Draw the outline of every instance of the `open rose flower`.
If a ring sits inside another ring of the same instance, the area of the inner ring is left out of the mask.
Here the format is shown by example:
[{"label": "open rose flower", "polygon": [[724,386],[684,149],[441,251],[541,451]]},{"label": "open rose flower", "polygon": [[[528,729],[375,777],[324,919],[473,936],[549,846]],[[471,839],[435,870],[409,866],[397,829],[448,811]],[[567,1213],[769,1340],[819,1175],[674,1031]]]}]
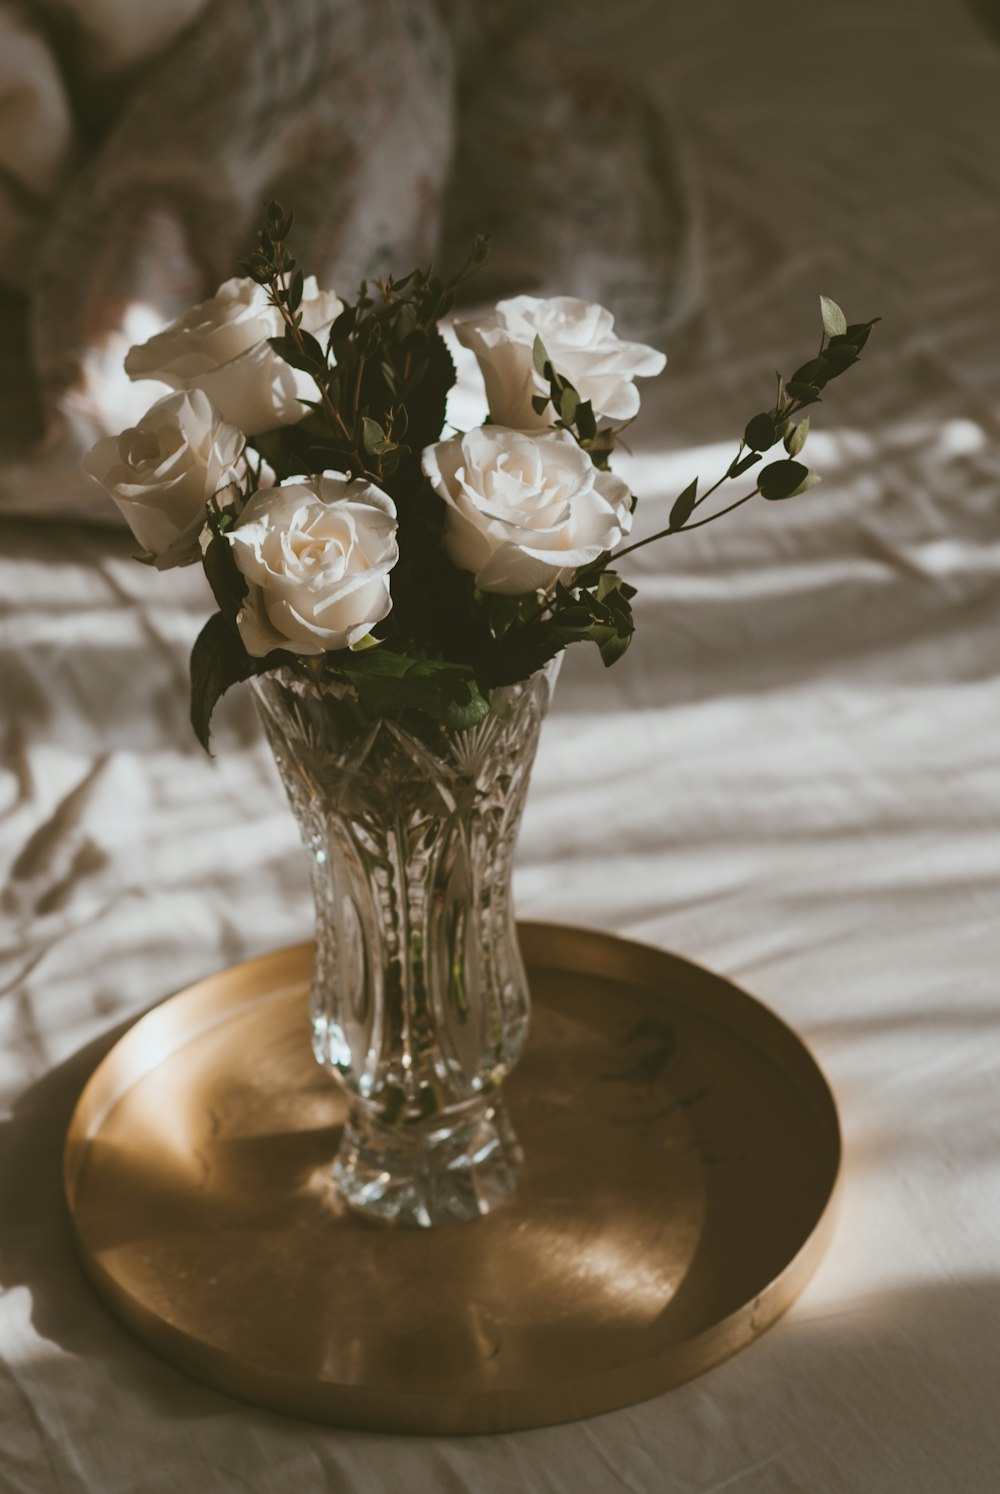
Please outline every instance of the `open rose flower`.
[{"label": "open rose flower", "polygon": [[392,499],[372,484],[335,472],[289,479],[277,487],[254,493],[228,536],[237,565],[249,583],[249,592],[236,620],[244,646],[251,655],[262,658],[278,647],[306,656],[349,647],[360,641],[392,608],[388,574],[398,559],[396,512]]},{"label": "open rose flower", "polygon": [[117,436],[103,438],[87,454],[83,461],[86,471],[107,488],[140,545],[157,559],[159,569],[201,558],[197,539],[205,521],[207,500],[229,480],[245,444],[241,431],[226,423],[205,394],[196,389],[165,395],[133,426]]},{"label": "open rose flower", "polygon": [[551,425],[556,417],[550,405],[540,415],[532,408],[532,396],[549,394],[548,384],[534,367],[533,346],[539,336],[555,369],[572,383],[583,401],[590,401],[596,418],[622,422],[636,416],[640,402],[634,379],[659,374],[667,362],[664,354],[648,346],[619,339],[614,332],[614,316],[603,307],[572,297],[540,298],[524,295],[500,302],[493,313],[455,325],[458,340],[475,353],[485,380],[490,415],[496,424],[524,430],[536,429]]},{"label": "open rose flower", "polygon": [[424,472],[447,506],[443,548],[457,568],[473,572],[481,590],[514,595],[549,589],[618,544],[631,526],[631,498],[628,486],[614,474],[598,470],[568,432],[525,433],[490,424],[425,448],[422,460]]},{"label": "open rose flower", "polygon": [[[144,343],[129,350],[124,366],[131,379],[155,378],[176,389],[202,389],[228,421],[250,436],[300,421],[308,412],[300,399],[316,397],[315,385],[307,374],[294,369],[272,350],[267,340],[284,331],[281,315],[269,302],[266,291],[249,278],[227,280],[212,298],[195,306]],[[335,293],[319,291],[312,275],[304,283],[301,307],[303,329],[321,338],[343,307]]]}]

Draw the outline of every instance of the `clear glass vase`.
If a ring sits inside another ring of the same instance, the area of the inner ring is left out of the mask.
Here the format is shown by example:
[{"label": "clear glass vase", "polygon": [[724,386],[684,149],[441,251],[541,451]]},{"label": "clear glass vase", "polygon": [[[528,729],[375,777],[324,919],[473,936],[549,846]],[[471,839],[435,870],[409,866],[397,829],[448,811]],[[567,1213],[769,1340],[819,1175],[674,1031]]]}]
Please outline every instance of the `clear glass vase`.
[{"label": "clear glass vase", "polygon": [[557,661],[526,682],[496,690],[490,713],[479,725],[459,732],[431,725],[422,717],[372,720],[344,690],[318,687],[285,670],[255,680],[258,706],[308,852],[316,912],[316,961],[311,998],[314,1054],[347,1091],[350,1110],[334,1165],[334,1180],[347,1205],[367,1215],[426,1227],[473,1218],[496,1208],[516,1187],[522,1157],[499,1088],[524,1048],[529,1018],[529,994],[516,936],[511,890],[513,854],[538,739],[557,671]]}]

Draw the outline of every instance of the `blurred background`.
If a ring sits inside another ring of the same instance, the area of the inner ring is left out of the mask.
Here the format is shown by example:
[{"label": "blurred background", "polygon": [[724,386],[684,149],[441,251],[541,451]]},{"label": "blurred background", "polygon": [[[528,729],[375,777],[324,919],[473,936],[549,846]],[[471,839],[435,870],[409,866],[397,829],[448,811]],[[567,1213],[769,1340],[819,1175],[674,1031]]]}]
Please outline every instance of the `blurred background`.
[{"label": "blurred background", "polygon": [[[636,535],[660,529],[680,489],[725,470],[747,418],[771,403],[775,368],[787,373],[816,351],[821,292],[857,321],[882,316],[859,366],[825,391],[804,456],[823,484],[790,504],[749,504],[730,519],[631,556],[638,635],[608,674],[587,648],[570,651],[535,770],[515,882],[521,915],[598,926],[673,949],[737,979],[789,1020],[817,1052],[840,1103],[849,1155],[837,1246],[801,1304],[752,1351],[666,1399],[593,1424],[459,1448],[420,1444],[426,1488],[500,1488],[514,1458],[518,1488],[608,1490],[610,1467],[641,1494],[714,1488],[840,1494],[992,1494],[1000,1484],[1000,1436],[995,1415],[1000,1147],[997,980],[1000,892],[1000,22],[996,0],[617,0],[538,5],[502,0],[0,0],[0,1085],[6,1117],[0,1130],[0,1411],[12,1488],[175,1489],[370,1487],[373,1441],[278,1425],[179,1382],[124,1338],[80,1288],[61,1221],[57,1157],[73,1096],[108,1029],[193,979],[311,931],[305,860],[248,698],[235,690],[218,710],[215,761],[202,755],[187,724],[187,653],[211,606],[200,569],[152,575],[79,458],[98,436],[131,423],[152,400],[120,370],[125,349],[232,274],[269,195],[296,209],[295,254],[325,285],[350,295],[359,276],[461,258],[475,232],[491,231],[494,254],[470,297],[525,290],[583,295],[609,305],[621,331],[668,352],[617,466],[639,496]],[[417,1454],[378,1450],[386,1488],[413,1489]],[[482,391],[466,359],[452,413],[481,419]]]},{"label": "blurred background", "polygon": [[638,0],[539,7],[509,0],[4,0],[0,7],[0,442],[0,512],[111,511],[109,501],[79,475],[79,451],[139,415],[149,400],[121,374],[123,350],[233,273],[268,195],[296,205],[296,252],[330,285],[350,291],[360,278],[430,259],[457,262],[477,231],[494,235],[490,267],[469,289],[481,299],[526,289],[584,295],[611,306],[624,333],[668,344],[673,368],[658,397],[656,442],[678,444],[734,433],[763,400],[762,377],[813,339],[816,290],[838,298],[856,320],[881,313],[880,373],[837,386],[839,421],[857,424],[861,405],[875,416],[938,421],[948,402],[961,414],[971,392],[984,407],[996,390],[995,257],[998,244],[997,61],[994,0],[848,0],[828,7],[716,0],[700,7]]}]

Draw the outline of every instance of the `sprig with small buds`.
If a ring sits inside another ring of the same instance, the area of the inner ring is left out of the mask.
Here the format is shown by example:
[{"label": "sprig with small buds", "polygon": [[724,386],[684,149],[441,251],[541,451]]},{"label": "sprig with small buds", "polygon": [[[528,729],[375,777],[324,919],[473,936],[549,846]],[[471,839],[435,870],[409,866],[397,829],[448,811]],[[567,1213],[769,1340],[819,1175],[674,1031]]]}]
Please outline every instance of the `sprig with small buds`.
[{"label": "sprig with small buds", "polygon": [[[775,405],[748,420],[736,454],[725,473],[699,496],[696,477],[673,503],[667,528],[614,554],[615,560],[664,537],[694,529],[717,520],[759,495],[769,501],[780,501],[802,494],[821,481],[820,475],[798,460],[811,427],[808,415],[796,422],[795,417],[809,406],[820,402],[823,388],[858,362],[878,317],[862,323],[848,324],[842,309],[827,296],[820,297],[823,330],[818,354],[798,368],[787,382],[778,373]],[[781,442],[787,455],[761,468],[753,490],[708,516],[691,522],[693,514],[728,480],[736,479],[762,460],[762,455]]]},{"label": "sprig with small buds", "polygon": [[344,305],[323,343],[302,326],[303,273],[286,247],[294,216],[272,201],[254,251],[242,264],[245,273],[265,288],[284,322],[284,332],[269,343],[285,362],[309,375],[317,387],[318,400],[306,402],[312,412],[303,422],[269,435],[261,445],[262,453],[280,475],[330,468],[368,479],[392,493],[394,476],[402,469],[410,476],[421,449],[439,436],[443,421],[445,396],[455,376],[451,361],[438,330],[438,323],[452,308],[458,287],[481,265],[488,251],[488,239],[477,238],[465,263],[448,278],[418,268],[398,281],[390,277],[361,285],[357,301]]},{"label": "sprig with small buds", "polygon": [[[547,601],[514,609],[515,626],[508,626],[499,640],[492,668],[497,684],[517,679],[546,662],[570,642],[587,639],[597,644],[606,666],[616,661],[626,650],[635,631],[631,603],[636,591],[611,567],[651,543],[713,523],[757,497],[779,502],[806,492],[820,481],[820,476],[798,460],[809,432],[809,417],[801,412],[820,401],[826,386],[858,362],[877,319],[849,325],[841,308],[827,296],[820,296],[822,332],[818,354],[799,367],[786,382],[778,373],[774,405],[752,417],[746,424],[736,452],[724,473],[699,495],[699,478],[694,478],[673,502],[667,526],[646,538],[603,555],[576,572],[569,586],[560,586]],[[534,396],[533,407],[540,415],[551,405],[557,427],[569,431],[598,467],[605,470],[623,427],[597,427],[590,402],[582,401],[573,384],[555,368],[540,337],[533,347],[534,367],[549,386],[548,394]],[[719,489],[753,469],[780,441],[786,455],[760,468],[754,488],[723,507],[701,517],[693,517]]]}]

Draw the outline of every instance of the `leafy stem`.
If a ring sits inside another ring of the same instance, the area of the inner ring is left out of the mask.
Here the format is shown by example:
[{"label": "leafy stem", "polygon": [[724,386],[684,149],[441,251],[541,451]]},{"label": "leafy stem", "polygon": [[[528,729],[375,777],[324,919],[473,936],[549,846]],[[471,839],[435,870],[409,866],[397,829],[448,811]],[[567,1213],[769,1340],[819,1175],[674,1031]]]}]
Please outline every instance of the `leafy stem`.
[{"label": "leafy stem", "polygon": [[668,527],[644,539],[616,551],[611,555],[610,560],[616,563],[622,558],[660,539],[683,532],[688,532],[713,522],[746,503],[761,492],[759,485],[745,495],[719,510],[693,523],[687,523],[681,528]]},{"label": "leafy stem", "polygon": [[[821,295],[822,333],[818,355],[799,367],[787,382],[777,374],[777,393],[773,407],[754,416],[747,422],[734,459],[720,477],[699,496],[696,477],[673,503],[668,525],[649,537],[604,556],[578,574],[576,581],[591,583],[614,562],[655,541],[714,522],[759,495],[769,501],[780,501],[807,491],[821,479],[797,459],[809,432],[809,416],[796,423],[793,418],[820,399],[823,388],[857,362],[878,317],[864,323],[848,324],[842,310],[830,299]],[[781,442],[785,455],[761,468],[755,489],[710,515],[692,522],[692,515],[727,481],[740,476],[762,460],[763,454]],[[552,368],[540,343],[535,344],[535,366],[550,379],[552,402],[565,398],[565,382]],[[569,413],[574,413],[572,397],[568,403]]]},{"label": "leafy stem", "polygon": [[[290,269],[294,266],[294,261],[289,261],[288,266],[280,271],[268,288],[270,302],[279,312],[300,356],[308,360],[309,352],[303,336],[301,314],[291,309],[291,292],[288,277]],[[310,368],[310,375],[318,390],[323,408],[332,423],[350,444],[354,445],[354,439],[331,397],[326,378],[315,369]],[[283,244],[278,244],[277,249],[282,260],[288,258]]]}]

